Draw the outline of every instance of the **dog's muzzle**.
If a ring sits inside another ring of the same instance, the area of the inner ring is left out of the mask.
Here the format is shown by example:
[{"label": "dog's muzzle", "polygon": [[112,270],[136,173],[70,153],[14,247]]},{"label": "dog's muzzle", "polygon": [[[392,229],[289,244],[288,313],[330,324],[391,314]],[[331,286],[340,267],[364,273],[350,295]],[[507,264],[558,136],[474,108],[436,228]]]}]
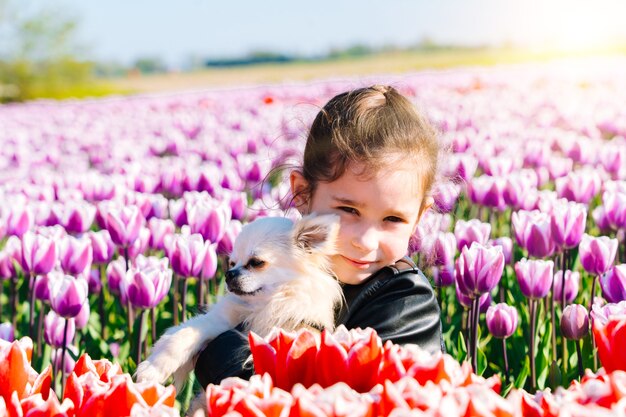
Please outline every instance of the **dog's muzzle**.
[{"label": "dog's muzzle", "polygon": [[250,288],[250,283],[246,280],[247,274],[238,267],[236,268],[232,268],[227,271],[225,275],[225,280],[227,288],[230,292],[241,296],[244,295],[253,295],[259,292],[262,288]]}]

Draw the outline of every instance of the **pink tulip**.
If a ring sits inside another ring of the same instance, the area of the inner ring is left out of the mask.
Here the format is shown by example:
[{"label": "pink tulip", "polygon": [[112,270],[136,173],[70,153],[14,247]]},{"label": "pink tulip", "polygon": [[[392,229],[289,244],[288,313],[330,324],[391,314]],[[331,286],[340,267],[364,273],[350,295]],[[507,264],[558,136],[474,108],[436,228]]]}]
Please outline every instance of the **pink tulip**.
[{"label": "pink tulip", "polygon": [[473,203],[488,207],[491,207],[501,211],[506,207],[503,196],[504,192],[505,183],[504,179],[484,175],[472,179],[468,186],[468,194],[470,199]]},{"label": "pink tulip", "polygon": [[588,204],[595,195],[599,192],[601,184],[601,180],[597,172],[592,169],[588,169],[578,172],[571,172],[566,176],[561,178],[557,178],[555,182],[557,193],[560,198],[566,198],[571,201]]},{"label": "pink tulip", "polygon": [[611,267],[608,272],[600,277],[600,282],[603,293],[608,302],[613,303],[617,303],[626,300],[626,264],[622,264]]},{"label": "pink tulip", "polygon": [[34,222],[35,218],[31,208],[25,205],[21,206],[11,206],[6,222],[6,234],[21,237],[34,226]]},{"label": "pink tulip", "polygon": [[0,277],[6,279],[16,276],[15,264],[22,265],[22,255],[21,240],[16,236],[10,236],[7,240],[5,246],[0,252]]},{"label": "pink tulip", "polygon": [[601,275],[608,271],[615,259],[617,251],[618,245],[617,239],[612,239],[606,236],[594,237],[584,233],[579,248],[580,261],[584,269],[589,273],[595,275]]},{"label": "pink tulip", "polygon": [[504,256],[500,247],[496,247],[488,248],[474,241],[469,248],[464,247],[456,263],[455,276],[457,285],[462,293],[471,298],[479,296],[486,292],[490,292],[500,282],[504,267]]},{"label": "pink tulip", "polygon": [[433,243],[431,252],[432,264],[436,266],[445,266],[454,264],[454,258],[456,251],[456,239],[454,233],[449,232],[447,233],[438,233]]},{"label": "pink tulip", "polygon": [[212,243],[218,243],[221,239],[225,232],[226,225],[230,220],[230,208],[223,203],[213,204],[201,201],[195,203],[187,206],[187,216],[190,228],[192,233],[198,233],[206,240]]},{"label": "pink tulip", "polygon": [[88,292],[88,286],[87,281],[81,278],[75,278],[68,275],[64,275],[51,283],[50,294],[50,298],[52,309],[59,315],[65,318],[72,318],[79,314],[85,301],[86,303]]},{"label": "pink tulip", "polygon": [[22,258],[21,256],[22,267],[25,272],[32,275],[46,274],[52,270],[57,260],[57,246],[53,240],[40,234],[36,234],[32,232],[26,232],[22,237],[21,248],[22,246]]},{"label": "pink tulip", "polygon": [[562,291],[563,281],[565,281],[565,303],[572,303],[578,294],[580,282],[580,273],[576,271],[565,270],[565,280],[563,280],[563,272],[564,271],[560,270],[555,273],[554,278],[554,285],[553,290],[554,296],[556,301],[561,302],[561,295]]},{"label": "pink tulip", "polygon": [[476,219],[472,219],[468,221],[458,220],[455,225],[454,234],[456,238],[457,248],[460,252],[465,247],[471,245],[474,241],[483,245],[487,243],[491,230],[491,225],[488,223],[483,223]]},{"label": "pink tulip", "polygon": [[198,277],[202,268],[207,251],[208,242],[205,242],[200,234],[194,234],[190,235],[175,235],[166,251],[172,268],[176,274],[185,277]]},{"label": "pink tulip", "polygon": [[140,232],[145,220],[138,207],[134,206],[128,206],[121,209],[116,209],[112,208],[107,211],[106,216],[106,228],[110,233],[112,241],[117,245],[123,247],[127,247],[134,243],[139,237]]},{"label": "pink tulip", "polygon": [[626,193],[617,191],[607,191],[602,195],[603,204],[603,208],[607,222],[613,230],[626,229]]},{"label": "pink tulip", "polygon": [[164,241],[165,236],[169,235],[173,235],[175,231],[175,225],[173,221],[169,219],[165,219],[151,218],[148,222],[148,229],[150,230],[150,234],[149,247],[156,250],[165,250]]},{"label": "pink tulip", "polygon": [[72,236],[67,236],[62,240],[60,247],[60,254],[61,266],[66,274],[75,275],[83,274],[91,268],[93,257],[93,252],[90,239],[86,237],[78,239]]},{"label": "pink tulip", "polygon": [[61,214],[59,218],[59,223],[65,228],[68,233],[84,233],[90,228],[94,220],[96,212],[96,208],[92,205],[86,202],[80,202],[73,201],[64,203]]},{"label": "pink tulip", "polygon": [[538,299],[546,297],[551,288],[553,277],[553,269],[554,265],[553,261],[537,260],[528,260],[525,258],[515,264],[515,269],[518,281],[522,294],[528,298],[534,299]]},{"label": "pink tulip", "polygon": [[[109,290],[114,294],[120,294],[120,283],[123,277],[126,273],[126,264],[124,258],[121,257],[109,263],[106,270],[107,280]],[[125,299],[120,300],[125,304]]]},{"label": "pink tulip", "polygon": [[575,247],[580,243],[586,225],[587,211],[586,206],[572,202],[564,204],[556,204],[550,214],[551,220],[550,224],[552,237],[557,246],[568,249]]},{"label": "pink tulip", "polygon": [[512,221],[515,237],[518,245],[527,250],[529,255],[541,258],[549,256],[554,252],[555,246],[551,235],[550,216],[537,210],[529,212],[521,210],[512,214]]},{"label": "pink tulip", "polygon": [[106,229],[95,232],[89,232],[87,235],[91,241],[93,256],[93,264],[106,264],[111,261],[115,252],[115,246],[108,231]]}]

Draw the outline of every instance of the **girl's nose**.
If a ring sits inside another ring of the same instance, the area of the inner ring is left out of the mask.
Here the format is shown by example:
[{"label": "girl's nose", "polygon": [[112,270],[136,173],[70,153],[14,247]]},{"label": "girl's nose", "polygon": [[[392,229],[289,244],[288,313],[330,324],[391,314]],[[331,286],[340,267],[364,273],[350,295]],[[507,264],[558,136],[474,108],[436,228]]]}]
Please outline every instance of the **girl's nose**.
[{"label": "girl's nose", "polygon": [[366,228],[362,228],[355,230],[352,241],[352,244],[362,250],[367,251],[371,251],[376,249],[377,247],[378,238],[376,229],[373,227],[368,227]]}]

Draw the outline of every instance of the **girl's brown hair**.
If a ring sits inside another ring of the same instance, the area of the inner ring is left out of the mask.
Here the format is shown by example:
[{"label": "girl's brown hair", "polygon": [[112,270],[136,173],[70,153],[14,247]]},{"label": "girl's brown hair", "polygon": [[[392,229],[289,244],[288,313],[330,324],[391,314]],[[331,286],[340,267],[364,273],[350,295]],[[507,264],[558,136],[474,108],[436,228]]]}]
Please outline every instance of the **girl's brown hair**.
[{"label": "girl's brown hair", "polygon": [[331,99],[317,115],[312,124],[306,142],[303,159],[302,174],[310,186],[302,193],[309,197],[312,196],[319,182],[331,182],[341,177],[351,162],[364,163],[368,172],[374,172],[382,166],[389,163],[389,155],[396,155],[411,158],[415,161],[416,174],[421,180],[423,195],[428,194],[434,182],[437,169],[440,147],[436,131],[426,118],[419,114],[411,102],[394,88],[389,86],[376,85],[339,94]]}]

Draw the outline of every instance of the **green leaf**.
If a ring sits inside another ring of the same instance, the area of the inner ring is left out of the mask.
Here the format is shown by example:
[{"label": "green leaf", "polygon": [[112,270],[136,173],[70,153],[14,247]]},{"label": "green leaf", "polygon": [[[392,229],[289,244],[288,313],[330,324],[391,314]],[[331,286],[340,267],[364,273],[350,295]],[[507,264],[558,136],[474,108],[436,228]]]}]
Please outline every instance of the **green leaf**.
[{"label": "green leaf", "polygon": [[477,375],[481,375],[482,376],[487,367],[488,363],[487,358],[483,350],[479,348],[477,350],[477,364],[478,370]]},{"label": "green leaf", "polygon": [[548,382],[553,391],[559,386],[560,386],[562,382],[562,378],[561,371],[556,361],[553,360],[549,369]]},{"label": "green leaf", "polygon": [[466,342],[464,336],[462,332],[459,332],[459,336],[457,340],[457,350],[458,354],[457,359],[460,362],[465,361],[467,357]]},{"label": "green leaf", "polygon": [[515,380],[514,385],[515,387],[519,389],[523,388],[530,373],[530,362],[528,356],[526,356],[521,369],[520,372]]}]

